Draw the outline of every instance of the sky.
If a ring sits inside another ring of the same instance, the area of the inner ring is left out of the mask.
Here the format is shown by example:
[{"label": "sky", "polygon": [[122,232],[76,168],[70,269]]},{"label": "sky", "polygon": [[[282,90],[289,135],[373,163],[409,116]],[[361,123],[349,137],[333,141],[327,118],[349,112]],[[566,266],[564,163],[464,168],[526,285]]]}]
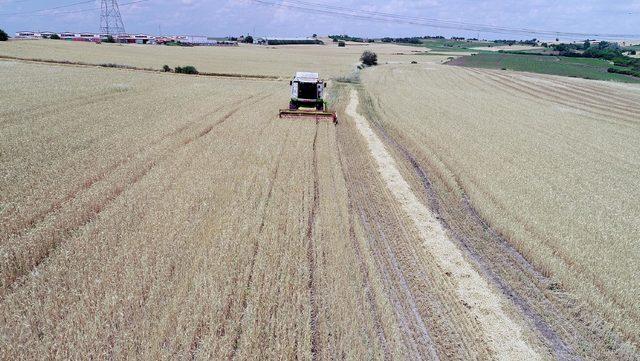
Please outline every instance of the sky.
[{"label": "sky", "polygon": [[[237,36],[243,34],[262,36],[308,36],[315,33],[322,35],[338,33],[364,37],[397,37],[431,35],[477,37],[488,39],[549,39],[555,37],[543,34],[502,33],[462,29],[457,23],[451,28],[437,28],[425,23],[425,19],[432,19],[495,26],[512,29],[530,29],[579,33],[640,34],[640,0],[619,1],[611,0],[531,0],[525,1],[467,0],[419,0],[415,1],[395,0],[386,1],[342,0],[308,0],[306,5],[294,0],[295,5],[309,8],[308,3],[324,4],[323,9],[331,11],[337,7],[362,11],[386,13],[420,18],[412,24],[393,22],[379,22],[315,12],[302,12],[295,9],[262,4],[253,0],[136,0],[118,0],[126,31],[130,33],[207,35],[214,36]],[[11,34],[21,30],[99,32],[100,0],[0,0],[0,27]],[[282,0],[262,0],[274,4],[287,4]],[[54,7],[61,8],[40,12],[35,11]]]}]

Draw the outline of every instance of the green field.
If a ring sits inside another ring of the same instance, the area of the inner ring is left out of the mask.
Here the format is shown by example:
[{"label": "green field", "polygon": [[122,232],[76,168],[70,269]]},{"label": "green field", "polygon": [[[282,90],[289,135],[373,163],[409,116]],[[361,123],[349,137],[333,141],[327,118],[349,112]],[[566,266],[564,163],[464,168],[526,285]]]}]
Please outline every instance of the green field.
[{"label": "green field", "polygon": [[461,51],[466,52],[471,51],[478,52],[478,50],[470,48],[481,47],[486,47],[499,45],[491,42],[479,41],[466,41],[464,40],[460,41],[445,39],[427,39],[423,40],[422,44],[409,44],[415,46],[423,46],[431,49],[437,51],[445,51],[452,52]]},{"label": "green field", "polygon": [[539,48],[526,50],[503,50],[499,52],[504,53],[525,53],[533,55],[537,54],[552,55],[557,55],[557,52],[552,48],[554,47],[543,47]]},{"label": "green field", "polygon": [[599,80],[610,80],[631,83],[640,83],[640,79],[620,74],[608,73],[607,69],[613,65],[609,62],[601,59],[583,58],[579,58],[556,56],[530,55],[523,55],[503,53],[481,53],[481,54],[470,56],[465,56],[454,60],[448,63],[454,65],[483,68],[522,71]]}]

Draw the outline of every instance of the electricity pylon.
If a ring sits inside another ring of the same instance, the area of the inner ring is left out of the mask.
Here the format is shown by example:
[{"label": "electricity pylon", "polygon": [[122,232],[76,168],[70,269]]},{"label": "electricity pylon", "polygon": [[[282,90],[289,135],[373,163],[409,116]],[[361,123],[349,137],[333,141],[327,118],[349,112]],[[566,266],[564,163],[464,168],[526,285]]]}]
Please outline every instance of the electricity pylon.
[{"label": "electricity pylon", "polygon": [[121,16],[117,0],[102,0],[101,3],[100,28],[100,32],[103,34],[116,35],[125,33],[124,25]]}]

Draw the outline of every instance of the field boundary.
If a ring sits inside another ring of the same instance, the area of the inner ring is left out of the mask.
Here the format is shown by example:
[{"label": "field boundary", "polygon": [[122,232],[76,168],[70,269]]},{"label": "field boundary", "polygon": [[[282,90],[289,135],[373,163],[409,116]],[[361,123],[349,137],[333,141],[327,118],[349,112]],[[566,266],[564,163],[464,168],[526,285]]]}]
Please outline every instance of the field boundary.
[{"label": "field boundary", "polygon": [[[405,146],[401,144],[375,118],[371,122],[375,133],[378,134],[385,146],[389,147],[391,153],[397,152],[401,156],[399,163],[406,162],[408,167],[418,182],[417,189],[422,188],[423,195],[422,200],[438,219],[453,241],[468,258],[470,262],[489,283],[503,294],[517,308],[519,312],[543,339],[548,346],[558,358],[563,359],[569,358],[576,353],[557,332],[544,316],[537,312],[534,305],[495,270],[486,258],[467,235],[454,228],[449,219],[444,215],[445,211],[438,198],[438,194],[427,170],[423,169],[419,161]],[[475,226],[479,226],[490,236],[506,259],[510,259],[510,265],[521,270],[532,279],[534,284],[550,288],[559,286],[539,271],[481,216],[473,206],[465,193],[461,202],[468,218]],[[406,178],[413,189],[415,179]],[[366,113],[371,116],[371,109],[367,109]],[[365,99],[370,95],[364,95]]]},{"label": "field boundary", "polygon": [[[614,328],[613,320],[594,315],[589,305],[579,303],[571,291],[534,264],[532,258],[520,253],[511,240],[491,225],[475,208],[464,189],[460,188],[461,195],[447,195],[452,191],[423,152],[394,125],[382,120],[375,99],[364,90],[361,94],[362,113],[369,119],[374,130],[383,141],[401,167],[401,172],[420,198],[435,214],[455,242],[481,274],[496,288],[509,299],[530,326],[559,359],[568,356],[596,354],[596,358],[616,357],[624,359],[637,353],[632,340],[620,328]],[[458,180],[454,180],[456,187],[460,187]],[[584,348],[585,344],[591,344],[590,348]]]},{"label": "field boundary", "polygon": [[507,52],[483,52],[473,55],[461,56],[444,63],[446,65],[480,69],[486,69],[521,72],[535,74],[541,74],[600,81],[605,81],[630,84],[640,84],[640,78],[627,75],[609,72],[610,65],[604,59],[596,58],[584,58],[545,54],[526,54]]},{"label": "field boundary", "polygon": [[531,360],[541,357],[525,339],[522,326],[505,312],[501,294],[494,291],[487,282],[464,257],[461,249],[450,239],[440,221],[432,211],[422,204],[400,172],[395,161],[382,142],[369,125],[369,123],[357,110],[359,102],[356,90],[352,89],[346,112],[354,121],[362,137],[366,140],[371,154],[378,166],[378,170],[389,189],[418,230],[425,248],[433,255],[438,265],[456,280],[455,292],[462,301],[474,306],[470,308],[470,312],[480,324],[487,336],[488,344],[497,357],[507,359],[524,355]]},{"label": "field boundary", "polygon": [[[17,57],[4,55],[0,55],[0,59],[42,64],[50,64],[81,67],[95,67],[116,69],[123,70],[130,70],[143,72],[160,73],[182,76],[186,74],[182,74],[170,72],[166,72],[161,69],[131,66],[129,65],[109,63],[100,63],[102,64],[92,63],[49,59],[27,58]],[[270,75],[257,75],[230,73],[206,72],[200,72],[195,75],[188,74],[192,76],[218,77],[240,79],[265,80],[281,80],[281,77]]]}]

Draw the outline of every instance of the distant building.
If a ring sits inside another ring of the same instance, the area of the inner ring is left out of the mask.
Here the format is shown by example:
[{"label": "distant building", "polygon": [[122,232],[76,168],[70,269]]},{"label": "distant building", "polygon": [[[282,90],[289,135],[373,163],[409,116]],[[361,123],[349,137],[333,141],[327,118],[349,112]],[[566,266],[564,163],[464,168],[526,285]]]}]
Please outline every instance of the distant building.
[{"label": "distant building", "polygon": [[[120,34],[116,35],[112,35],[115,42],[125,44],[148,44],[154,42],[155,37],[145,34]],[[101,35],[105,36],[105,34]]]},{"label": "distant building", "polygon": [[184,36],[179,36],[175,39],[179,42],[185,44],[197,46],[211,46],[217,44],[217,40],[206,36],[192,35],[182,35]]},{"label": "distant building", "polygon": [[136,34],[138,35],[133,35],[136,44],[148,44],[153,38],[154,37],[144,34]]},{"label": "distant building", "polygon": [[159,36],[154,38],[152,43],[160,45],[170,42],[174,41],[174,38],[172,37],[163,36]]},{"label": "distant building", "polygon": [[266,37],[254,37],[254,44],[267,45],[294,45],[315,44],[323,44],[323,41],[313,38],[288,38]]},{"label": "distant building", "polygon": [[105,42],[111,37],[114,42],[122,44],[154,44],[179,43],[192,46],[238,46],[237,41],[232,41],[205,36],[193,35],[169,36],[153,36],[145,34],[121,34],[115,35],[103,33],[99,34],[87,32],[78,33],[74,32],[63,32],[61,33],[47,32],[21,31],[15,33],[15,39],[32,39],[51,38],[52,35],[57,34],[63,40],[67,41],[90,42],[98,43]]},{"label": "distant building", "polygon": [[178,42],[185,45],[196,46],[234,46],[239,44],[234,41],[222,40],[212,37],[197,35],[181,35],[173,38],[173,41]]},{"label": "distant building", "polygon": [[99,43],[101,42],[101,38],[98,34],[88,33],[79,33],[81,34],[76,34],[76,36],[71,40],[75,41],[79,41],[90,42]]},{"label": "distant building", "polygon": [[53,32],[46,31],[44,32],[40,32],[41,39],[42,38],[47,39],[52,38],[50,37],[54,35],[58,35],[57,33]]},{"label": "distant building", "polygon": [[18,39],[36,39],[41,38],[41,34],[36,32],[30,31],[20,31],[15,33],[15,38]]},{"label": "distant building", "polygon": [[101,39],[99,35],[92,33],[79,33],[66,32],[58,34],[62,40],[80,42],[86,42],[101,43]]},{"label": "distant building", "polygon": [[216,45],[219,46],[238,46],[238,42],[237,41],[223,40],[219,40]]}]

